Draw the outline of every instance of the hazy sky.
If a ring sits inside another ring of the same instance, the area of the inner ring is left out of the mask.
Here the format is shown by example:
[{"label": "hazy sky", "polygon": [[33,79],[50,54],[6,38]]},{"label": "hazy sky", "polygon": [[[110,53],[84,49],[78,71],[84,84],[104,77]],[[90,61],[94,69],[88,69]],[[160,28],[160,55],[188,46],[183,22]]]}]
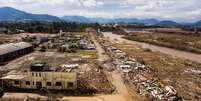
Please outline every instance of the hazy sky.
[{"label": "hazy sky", "polygon": [[163,19],[180,21],[191,22],[198,21],[196,20],[201,20],[201,0],[0,0],[0,7],[2,7],[7,6],[16,8],[25,11],[38,14],[47,14],[59,16],[70,15],[80,15],[90,17],[120,18],[121,17],[134,18],[138,18],[142,19],[147,18],[152,18]]}]

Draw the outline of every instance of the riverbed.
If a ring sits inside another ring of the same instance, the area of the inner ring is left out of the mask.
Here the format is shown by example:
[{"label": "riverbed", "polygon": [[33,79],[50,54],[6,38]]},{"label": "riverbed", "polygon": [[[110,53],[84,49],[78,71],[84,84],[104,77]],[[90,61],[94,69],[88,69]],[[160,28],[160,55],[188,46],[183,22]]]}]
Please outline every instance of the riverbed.
[{"label": "riverbed", "polygon": [[112,40],[116,39],[117,40],[121,42],[125,42],[131,44],[135,44],[141,46],[143,48],[151,49],[152,51],[156,51],[167,54],[172,55],[172,56],[181,58],[190,60],[192,61],[201,63],[201,54],[197,54],[189,52],[183,51],[178,50],[170,48],[159,46],[154,45],[146,43],[134,41],[129,40],[122,38],[122,35],[118,35],[111,32],[103,32],[104,36],[110,38]]}]

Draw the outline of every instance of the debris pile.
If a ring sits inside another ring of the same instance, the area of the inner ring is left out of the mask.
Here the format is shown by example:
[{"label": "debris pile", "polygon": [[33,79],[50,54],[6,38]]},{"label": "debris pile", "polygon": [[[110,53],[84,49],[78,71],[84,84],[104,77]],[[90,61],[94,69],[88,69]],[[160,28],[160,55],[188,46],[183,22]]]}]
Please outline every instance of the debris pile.
[{"label": "debris pile", "polygon": [[93,91],[93,93],[99,92],[97,93],[111,94],[115,89],[112,84],[107,80],[109,79],[107,79],[105,74],[99,70],[92,70],[87,72],[86,72],[82,74],[79,74],[81,75],[77,78],[79,79],[78,84],[79,89],[82,89],[80,90],[85,92],[89,91]]},{"label": "debris pile", "polygon": [[90,41],[87,35],[79,35],[68,32],[69,33],[62,33],[58,35],[57,34],[54,38],[53,36],[48,43],[44,44],[48,49],[56,49],[60,52],[76,52],[77,49],[88,50],[95,50],[95,46],[92,41]]},{"label": "debris pile", "polygon": [[43,35],[37,34],[39,35],[28,35],[25,37],[21,39],[25,42],[28,42],[34,45],[35,47],[40,45],[41,44],[45,43],[49,41],[49,37],[51,37],[53,36]]},{"label": "debris pile", "polygon": [[77,69],[79,66],[79,64],[63,64],[59,66],[59,69],[58,67],[56,71],[68,72],[72,72],[73,69]]},{"label": "debris pile", "polygon": [[189,68],[185,70],[184,69],[184,73],[194,74],[201,75],[201,70],[198,70]]},{"label": "debris pile", "polygon": [[177,94],[177,91],[171,86],[166,86],[161,84],[158,80],[156,71],[155,71],[149,66],[143,64],[138,61],[134,58],[128,56],[127,54],[116,47],[109,42],[105,40],[104,39],[103,37],[99,37],[98,40],[103,47],[107,53],[112,59],[114,61],[112,61],[116,68],[116,69],[121,71],[124,75],[124,80],[128,82],[130,84],[137,88],[139,94],[145,96],[150,99],[154,100],[158,100],[177,101],[182,101],[182,97],[181,99]]},{"label": "debris pile", "polygon": [[61,33],[49,35],[27,35],[24,39],[23,37],[23,41],[32,43],[34,46],[34,47],[38,48],[39,51],[45,52],[47,50],[56,50],[60,52],[67,52],[72,53],[77,52],[75,51],[79,49],[84,50],[95,50],[95,48],[96,48],[94,44],[90,39],[90,38],[87,34],[83,33],[77,33],[67,32],[63,32]]}]

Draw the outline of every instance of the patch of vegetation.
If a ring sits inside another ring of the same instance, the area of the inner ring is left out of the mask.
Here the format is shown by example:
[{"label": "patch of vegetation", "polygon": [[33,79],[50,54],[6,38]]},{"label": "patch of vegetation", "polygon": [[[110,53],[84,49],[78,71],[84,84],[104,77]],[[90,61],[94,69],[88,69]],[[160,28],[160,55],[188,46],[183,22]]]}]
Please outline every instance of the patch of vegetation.
[{"label": "patch of vegetation", "polygon": [[97,52],[93,50],[92,51],[90,50],[81,50],[77,52],[79,53],[78,54],[82,57],[87,57],[92,59],[96,59],[98,56],[97,57]]},{"label": "patch of vegetation", "polygon": [[181,35],[173,34],[157,33],[131,33],[128,35],[124,36],[124,38],[131,40],[142,42],[143,42],[156,45],[161,46],[172,48],[180,50],[182,50],[201,54],[201,37],[197,36],[198,37],[192,36]]},{"label": "patch of vegetation", "polygon": [[57,33],[61,30],[65,31],[66,32],[80,32],[85,31],[85,28],[91,27],[97,29],[99,25],[100,24],[95,23],[87,24],[83,24],[72,22],[61,21],[55,22],[47,22],[35,21],[32,21],[28,22],[2,22],[0,23],[0,27],[5,28],[8,30],[3,33],[8,34],[20,33],[16,30],[22,30],[29,33]]}]

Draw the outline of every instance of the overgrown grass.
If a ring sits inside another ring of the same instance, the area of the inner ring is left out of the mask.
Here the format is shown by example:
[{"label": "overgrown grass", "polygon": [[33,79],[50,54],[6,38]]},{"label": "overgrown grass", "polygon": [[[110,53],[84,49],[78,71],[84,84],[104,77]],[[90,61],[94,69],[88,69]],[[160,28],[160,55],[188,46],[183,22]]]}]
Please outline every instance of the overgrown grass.
[{"label": "overgrown grass", "polygon": [[97,53],[96,51],[92,50],[79,50],[78,53],[81,57],[87,58],[96,59],[98,58]]},{"label": "overgrown grass", "polygon": [[199,37],[192,36],[180,35],[171,34],[157,33],[152,33],[148,34],[142,33],[132,33],[132,34],[124,36],[124,38],[131,40],[142,42],[143,42],[156,45],[161,46],[172,48],[180,50],[187,51],[195,53],[197,53],[201,54],[201,37],[197,36]]}]

